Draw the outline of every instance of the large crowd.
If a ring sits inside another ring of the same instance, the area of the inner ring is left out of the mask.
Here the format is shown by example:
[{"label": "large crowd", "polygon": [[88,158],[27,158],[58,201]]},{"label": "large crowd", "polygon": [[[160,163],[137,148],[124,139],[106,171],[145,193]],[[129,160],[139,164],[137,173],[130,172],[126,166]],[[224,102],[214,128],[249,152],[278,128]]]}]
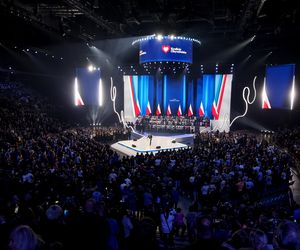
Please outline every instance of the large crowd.
[{"label": "large crowd", "polygon": [[[49,104],[46,100],[36,96],[20,85],[16,84],[10,88],[0,88],[0,249],[28,250],[39,249],[145,249],[176,248],[174,237],[185,239],[190,242],[186,249],[300,249],[300,230],[297,222],[299,211],[297,206],[293,201],[289,187],[294,160],[286,151],[255,135],[232,133],[208,133],[196,135],[194,147],[177,151],[162,151],[156,154],[140,154],[134,157],[122,156],[111,150],[107,143],[115,140],[128,138],[129,132],[121,127],[99,128],[74,128],[48,115]],[[185,202],[189,204],[188,212],[184,210]]]}]

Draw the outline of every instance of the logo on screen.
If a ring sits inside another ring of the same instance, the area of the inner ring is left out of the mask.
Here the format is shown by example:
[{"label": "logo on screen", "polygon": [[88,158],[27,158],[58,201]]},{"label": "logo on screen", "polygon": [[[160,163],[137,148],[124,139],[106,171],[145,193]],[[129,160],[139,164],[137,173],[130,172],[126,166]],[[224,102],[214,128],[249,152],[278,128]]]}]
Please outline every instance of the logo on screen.
[{"label": "logo on screen", "polygon": [[171,47],[170,45],[162,45],[162,49],[164,53],[168,53],[170,51]]},{"label": "logo on screen", "polygon": [[140,50],[139,55],[142,56],[147,54],[147,52],[142,50]]}]

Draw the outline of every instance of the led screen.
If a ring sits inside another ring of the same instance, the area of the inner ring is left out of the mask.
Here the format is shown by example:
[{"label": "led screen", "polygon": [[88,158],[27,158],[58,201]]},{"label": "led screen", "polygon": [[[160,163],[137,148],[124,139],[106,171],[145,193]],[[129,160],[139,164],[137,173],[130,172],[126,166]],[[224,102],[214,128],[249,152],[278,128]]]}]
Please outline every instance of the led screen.
[{"label": "led screen", "polygon": [[270,109],[274,108],[283,109],[290,109],[293,105],[293,91],[295,68],[295,64],[285,64],[287,65],[269,66],[266,69],[266,77],[265,82],[263,88],[263,93],[262,98],[263,96],[262,109]]},{"label": "led screen", "polygon": [[140,58],[140,63],[152,62],[161,61],[174,61],[179,62],[192,63],[192,41],[188,40],[178,39],[173,39],[165,37],[161,39],[153,39],[145,40],[140,42],[140,50],[139,54]]},{"label": "led screen", "polygon": [[154,77],[155,76],[139,75],[127,75],[123,76],[124,84],[124,111],[125,117],[135,117],[147,114],[147,107],[151,114],[154,116],[158,106],[160,107],[162,115],[172,115],[176,116],[179,106],[183,115],[187,115],[189,107],[192,109],[194,116],[204,116],[214,120],[224,119],[225,113],[229,118],[230,112],[231,91],[232,75],[226,74],[217,74],[215,75],[204,75],[200,78],[196,80],[188,79],[186,75],[166,75]]},{"label": "led screen", "polygon": [[101,95],[102,95],[100,75],[100,70],[95,68],[91,69],[85,68],[77,68],[76,72],[75,87],[75,105],[77,106],[88,105],[101,105]]}]

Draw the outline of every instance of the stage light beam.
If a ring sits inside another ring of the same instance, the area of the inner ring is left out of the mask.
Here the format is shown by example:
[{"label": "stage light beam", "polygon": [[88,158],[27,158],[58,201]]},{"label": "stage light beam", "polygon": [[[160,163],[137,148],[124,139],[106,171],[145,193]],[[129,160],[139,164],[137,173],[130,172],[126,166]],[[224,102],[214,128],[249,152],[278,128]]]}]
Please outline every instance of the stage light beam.
[{"label": "stage light beam", "polygon": [[294,74],[292,87],[291,94],[291,104],[290,109],[293,110],[294,101],[295,97],[295,76]]},{"label": "stage light beam", "polygon": [[93,65],[89,65],[88,67],[88,71],[91,72],[95,69],[94,68]]},{"label": "stage light beam", "polygon": [[102,81],[100,77],[99,82],[99,89],[98,98],[98,102],[99,106],[102,106],[103,102],[103,94],[102,85]]}]

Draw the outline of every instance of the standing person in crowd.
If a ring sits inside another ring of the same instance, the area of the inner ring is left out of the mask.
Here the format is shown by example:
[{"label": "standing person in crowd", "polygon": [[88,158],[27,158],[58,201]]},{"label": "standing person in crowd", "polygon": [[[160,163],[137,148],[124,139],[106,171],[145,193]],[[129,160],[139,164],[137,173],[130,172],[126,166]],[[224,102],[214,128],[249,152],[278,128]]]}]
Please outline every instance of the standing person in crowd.
[{"label": "standing person in crowd", "polygon": [[274,248],[277,250],[299,250],[300,248],[300,229],[298,224],[294,222],[288,221],[282,221],[278,226],[274,234],[273,240]]},{"label": "standing person in crowd", "polygon": [[186,229],[186,225],[184,221],[184,217],[185,217],[183,213],[182,214],[182,210],[181,208],[177,208],[176,211],[174,222],[174,232],[176,236],[179,236],[179,232],[181,229],[181,233],[180,235],[183,239],[184,235]]},{"label": "standing person in crowd", "polygon": [[164,243],[166,249],[173,248],[174,248],[173,228],[174,216],[174,211],[171,210],[167,207],[166,206],[160,216],[161,225],[162,239]]},{"label": "standing person in crowd", "polygon": [[10,235],[10,239],[9,246],[11,250],[38,250],[43,249],[44,242],[43,241],[29,226],[25,225],[22,225],[18,226],[14,229],[13,230]]}]

